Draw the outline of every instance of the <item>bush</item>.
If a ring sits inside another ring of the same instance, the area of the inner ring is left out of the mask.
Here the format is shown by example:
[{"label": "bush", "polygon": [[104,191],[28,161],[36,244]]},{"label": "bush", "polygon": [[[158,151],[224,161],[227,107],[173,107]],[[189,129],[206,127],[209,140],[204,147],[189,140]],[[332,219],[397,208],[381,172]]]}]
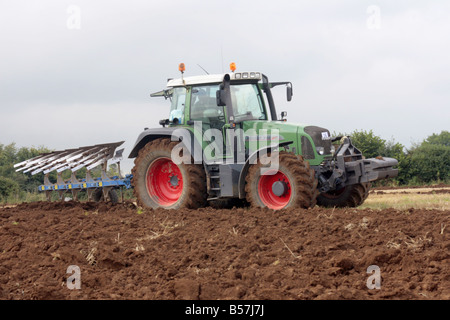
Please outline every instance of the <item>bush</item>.
[{"label": "bush", "polygon": [[19,184],[15,181],[9,178],[3,177],[0,176],[0,200],[5,200],[14,195],[17,195],[19,192]]},{"label": "bush", "polygon": [[418,181],[423,183],[442,182],[448,182],[450,175],[450,146],[424,143],[419,147],[412,151],[409,163],[409,170],[411,178],[415,177]]},{"label": "bush", "polygon": [[355,131],[350,134],[350,137],[353,145],[357,147],[362,153],[366,158],[373,158],[379,156],[381,156],[386,146],[386,141],[383,139],[375,135],[372,130],[367,132],[363,130],[361,131]]}]

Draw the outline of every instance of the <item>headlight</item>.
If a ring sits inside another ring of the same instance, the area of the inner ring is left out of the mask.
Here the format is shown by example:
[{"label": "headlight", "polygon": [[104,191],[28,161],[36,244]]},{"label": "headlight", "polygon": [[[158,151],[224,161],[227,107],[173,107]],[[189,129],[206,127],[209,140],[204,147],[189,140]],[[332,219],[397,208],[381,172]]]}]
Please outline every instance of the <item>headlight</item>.
[{"label": "headlight", "polygon": [[323,155],[324,153],[324,147],[316,147],[316,150],[319,155]]}]

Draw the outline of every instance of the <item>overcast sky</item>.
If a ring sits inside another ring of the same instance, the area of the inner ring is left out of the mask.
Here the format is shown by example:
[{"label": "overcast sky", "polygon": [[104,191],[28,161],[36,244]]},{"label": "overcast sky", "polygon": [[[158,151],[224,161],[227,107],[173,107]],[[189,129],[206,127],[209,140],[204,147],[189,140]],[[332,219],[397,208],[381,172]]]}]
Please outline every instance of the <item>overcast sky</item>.
[{"label": "overcast sky", "polygon": [[[204,74],[199,64],[210,73],[228,72],[229,62],[235,62],[239,71],[261,71],[273,81],[292,81],[294,88],[293,101],[286,103],[284,89],[276,88],[277,111],[287,111],[289,122],[306,123],[326,127],[332,132],[350,132],[354,130],[372,130],[384,139],[399,142],[408,147],[435,133],[450,129],[450,1],[379,0],[315,1],[271,0],[185,1],[39,0],[0,0],[0,144],[15,142],[18,147],[44,146],[56,150],[123,140],[127,157],[143,127],[158,127],[158,120],[168,117],[169,105],[164,99],[148,97],[150,93],[164,89],[167,78],[179,77],[178,63],[185,62],[186,76]],[[130,171],[133,161],[127,160],[122,163],[125,171]]]}]

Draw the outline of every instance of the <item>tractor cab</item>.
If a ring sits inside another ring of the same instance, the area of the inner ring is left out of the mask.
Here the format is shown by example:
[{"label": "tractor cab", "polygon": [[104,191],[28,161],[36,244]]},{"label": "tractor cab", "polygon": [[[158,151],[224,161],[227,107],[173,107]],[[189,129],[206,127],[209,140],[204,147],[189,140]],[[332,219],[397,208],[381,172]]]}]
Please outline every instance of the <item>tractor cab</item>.
[{"label": "tractor cab", "polygon": [[269,83],[267,77],[259,72],[235,72],[235,66],[230,74],[203,75],[176,79],[169,79],[166,89],[150,95],[154,97],[162,96],[171,100],[170,114],[168,119],[161,120],[161,125],[192,125],[193,121],[201,121],[207,127],[222,129],[225,124],[232,124],[232,127],[247,120],[278,120],[270,89],[277,85],[283,84],[287,85],[287,98],[290,102],[292,95],[292,84],[288,82]]},{"label": "tractor cab", "polygon": [[[152,97],[164,97],[171,101],[169,117],[160,121],[162,127],[183,128],[190,130],[201,128],[201,133],[198,138],[201,142],[203,150],[211,141],[202,141],[205,136],[215,135],[212,143],[216,152],[213,158],[208,154],[204,155],[208,160],[229,159],[235,153],[243,155],[245,159],[262,144],[267,144],[267,138],[260,142],[258,137],[261,129],[268,131],[266,136],[270,136],[272,132],[288,129],[292,134],[296,135],[298,126],[285,126],[285,119],[281,119],[282,123],[278,120],[271,92],[272,87],[283,84],[287,86],[287,98],[290,102],[292,95],[292,84],[288,82],[269,83],[268,78],[260,72],[235,72],[235,67],[232,63],[231,73],[227,74],[203,75],[183,78],[184,68],[180,68],[183,77],[176,79],[168,79],[167,89],[151,94]],[[240,147],[235,144],[233,139],[235,135],[240,135],[236,138],[241,142]],[[246,141],[250,140],[254,142],[251,147]],[[297,137],[292,137],[291,141],[295,141]],[[219,134],[222,142],[218,142]],[[280,137],[277,133],[272,136]]]}]

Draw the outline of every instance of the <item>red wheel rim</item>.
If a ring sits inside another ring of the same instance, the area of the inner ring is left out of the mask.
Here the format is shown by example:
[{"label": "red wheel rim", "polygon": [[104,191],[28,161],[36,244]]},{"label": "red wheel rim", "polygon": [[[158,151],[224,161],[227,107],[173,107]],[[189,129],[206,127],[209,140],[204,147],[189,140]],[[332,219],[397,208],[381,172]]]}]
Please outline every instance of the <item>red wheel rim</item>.
[{"label": "red wheel rim", "polygon": [[[285,174],[278,170],[275,174],[271,175],[262,175],[259,180],[258,187],[258,193],[261,200],[267,208],[278,210],[283,208],[289,203],[291,196],[291,186],[289,180]],[[273,187],[275,183],[282,183],[284,191],[278,195],[274,193]]]},{"label": "red wheel rim", "polygon": [[181,196],[183,188],[183,183],[182,174],[178,166],[169,158],[160,158],[151,163],[147,171],[147,175],[146,179],[149,196],[161,206],[170,206],[176,203]]}]

